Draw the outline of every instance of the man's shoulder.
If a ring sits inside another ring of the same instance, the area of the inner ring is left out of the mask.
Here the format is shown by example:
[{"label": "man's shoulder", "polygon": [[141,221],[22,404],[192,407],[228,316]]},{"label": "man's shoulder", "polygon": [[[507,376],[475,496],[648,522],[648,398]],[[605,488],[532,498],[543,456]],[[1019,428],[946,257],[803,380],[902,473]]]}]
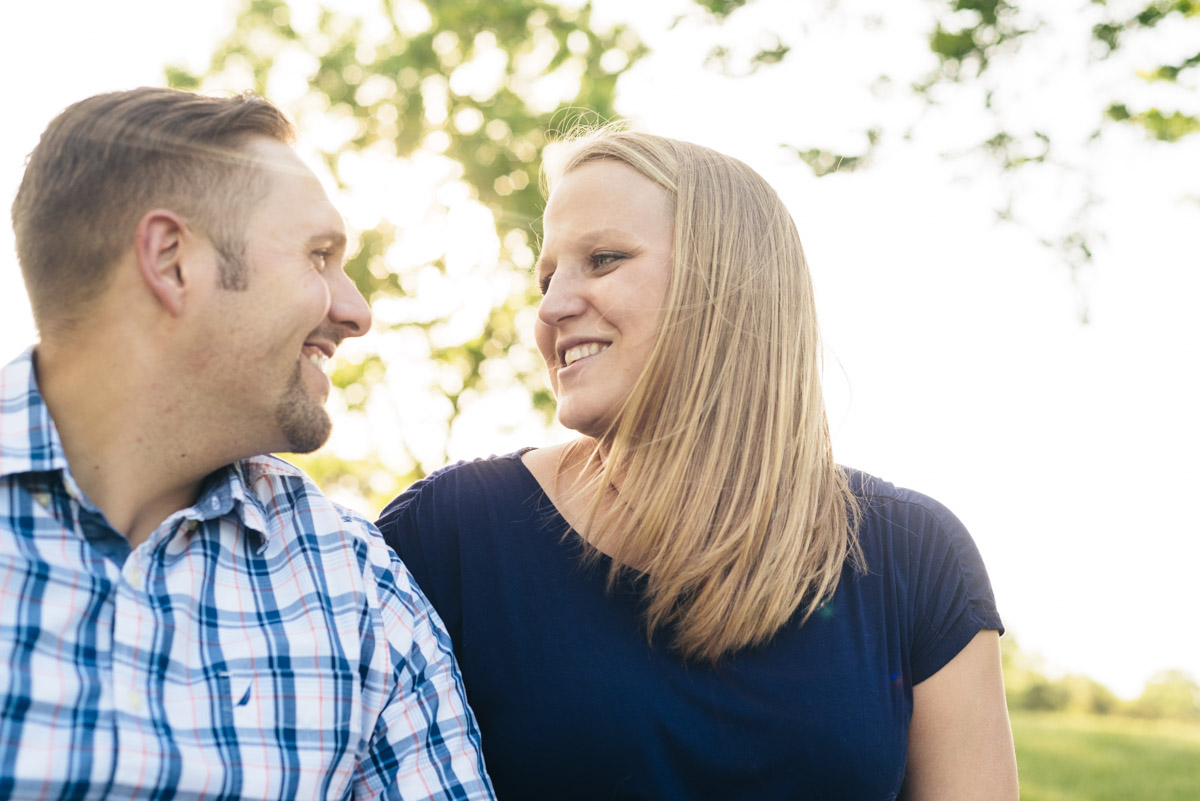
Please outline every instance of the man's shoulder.
[{"label": "man's shoulder", "polygon": [[376,586],[371,595],[399,592],[403,599],[412,592],[406,569],[396,554],[387,546],[375,525],[358,512],[331,500],[304,470],[275,455],[262,455],[239,461],[236,466],[254,503],[263,510],[268,555],[272,552],[285,559],[299,556],[308,562],[321,565],[328,579],[335,567],[354,563],[358,575]]},{"label": "man's shoulder", "polygon": [[371,536],[374,526],[361,514],[329,498],[305,471],[282,458],[274,455],[261,455],[239,461],[236,466],[241,475],[247,490],[264,510],[275,516],[286,518],[300,514],[306,517],[335,518],[341,521],[341,527],[361,537]]},{"label": "man's shoulder", "polygon": [[315,493],[321,492],[309,475],[302,469],[281,457],[271,454],[263,454],[240,460],[237,465],[245,477],[247,484],[254,486],[259,481],[273,482],[290,485],[298,482],[311,487],[311,491]]}]

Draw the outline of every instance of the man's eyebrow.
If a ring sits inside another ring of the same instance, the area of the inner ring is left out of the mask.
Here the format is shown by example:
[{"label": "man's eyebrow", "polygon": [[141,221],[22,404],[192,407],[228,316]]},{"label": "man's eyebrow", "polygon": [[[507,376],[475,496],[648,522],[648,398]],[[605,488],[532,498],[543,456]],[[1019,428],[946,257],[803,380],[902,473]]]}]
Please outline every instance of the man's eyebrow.
[{"label": "man's eyebrow", "polygon": [[311,237],[308,241],[307,246],[311,248],[326,247],[337,249],[344,249],[347,243],[347,236],[343,232],[332,230],[329,232]]}]

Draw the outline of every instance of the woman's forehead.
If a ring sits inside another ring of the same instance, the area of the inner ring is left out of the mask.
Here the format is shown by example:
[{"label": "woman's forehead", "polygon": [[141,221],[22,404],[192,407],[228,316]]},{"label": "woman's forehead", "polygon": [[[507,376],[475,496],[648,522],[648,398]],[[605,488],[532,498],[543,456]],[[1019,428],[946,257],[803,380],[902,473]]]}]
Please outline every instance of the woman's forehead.
[{"label": "woman's forehead", "polygon": [[671,216],[671,203],[668,193],[654,182],[626,164],[612,159],[599,159],[586,162],[571,169],[560,178],[551,192],[543,217],[545,227],[549,228],[559,221],[581,222],[583,217],[594,220],[596,225],[623,223],[636,223],[648,214],[657,220]]}]

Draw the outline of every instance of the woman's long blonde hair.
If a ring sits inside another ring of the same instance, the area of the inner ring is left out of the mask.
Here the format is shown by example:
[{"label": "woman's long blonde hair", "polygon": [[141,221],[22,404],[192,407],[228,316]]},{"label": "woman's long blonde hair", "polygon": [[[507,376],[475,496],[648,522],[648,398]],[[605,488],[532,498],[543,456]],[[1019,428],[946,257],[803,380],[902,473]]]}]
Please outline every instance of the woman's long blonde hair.
[{"label": "woman's long blonde hair", "polygon": [[711,663],[732,652],[766,642],[799,611],[802,623],[833,593],[845,563],[863,564],[856,534],[858,511],[844,472],[834,463],[820,382],[820,345],[811,280],[794,222],[774,190],[745,163],[698,145],[609,128],[560,144],[567,152],[546,174],[551,192],[556,178],[593,159],[609,159],[625,164],[662,187],[674,205],[674,261],[662,326],[647,364],[607,435],[595,442],[594,469],[585,488],[592,498],[584,526],[593,542],[602,537],[612,558],[611,582],[629,565],[645,573],[645,618],[649,637],[669,628],[675,648],[686,658]]}]

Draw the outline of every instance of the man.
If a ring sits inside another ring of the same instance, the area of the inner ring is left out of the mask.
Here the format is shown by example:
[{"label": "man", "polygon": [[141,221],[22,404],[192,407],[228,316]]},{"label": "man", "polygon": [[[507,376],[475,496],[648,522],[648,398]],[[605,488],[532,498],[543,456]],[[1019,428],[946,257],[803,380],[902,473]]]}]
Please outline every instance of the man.
[{"label": "man", "polygon": [[315,450],[329,436],[324,365],[344,337],[363,335],[371,324],[367,305],[343,270],[346,236],[342,219],[291,148],[292,126],[275,107],[258,97],[208,98],[171,90],[141,89],[84,99],[54,119],[31,156],[12,209],[18,255],[41,337],[38,345],[0,371],[0,798],[491,798],[474,723],[441,621],[369,523],[328,501],[299,470],[265,452]]}]

